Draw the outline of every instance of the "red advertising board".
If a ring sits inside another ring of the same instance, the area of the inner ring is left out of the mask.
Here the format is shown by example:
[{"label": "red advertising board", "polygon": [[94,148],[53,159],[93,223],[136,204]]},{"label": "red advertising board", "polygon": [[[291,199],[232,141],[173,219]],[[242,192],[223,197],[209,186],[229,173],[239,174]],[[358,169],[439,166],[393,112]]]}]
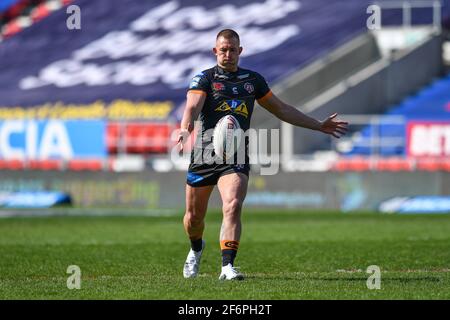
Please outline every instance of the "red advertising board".
[{"label": "red advertising board", "polygon": [[410,121],[407,126],[407,155],[413,157],[436,157],[440,158],[445,157],[450,157],[450,121]]}]

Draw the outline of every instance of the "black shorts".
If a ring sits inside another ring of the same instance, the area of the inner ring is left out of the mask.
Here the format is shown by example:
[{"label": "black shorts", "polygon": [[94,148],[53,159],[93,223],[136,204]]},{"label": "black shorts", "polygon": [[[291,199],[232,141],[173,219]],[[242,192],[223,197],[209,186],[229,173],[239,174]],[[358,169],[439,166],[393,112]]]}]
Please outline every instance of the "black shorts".
[{"label": "black shorts", "polygon": [[190,164],[187,175],[187,184],[193,187],[199,187],[212,185],[216,185],[219,178],[222,176],[233,173],[244,173],[248,178],[249,174],[250,168],[249,164],[208,164],[194,165]]}]

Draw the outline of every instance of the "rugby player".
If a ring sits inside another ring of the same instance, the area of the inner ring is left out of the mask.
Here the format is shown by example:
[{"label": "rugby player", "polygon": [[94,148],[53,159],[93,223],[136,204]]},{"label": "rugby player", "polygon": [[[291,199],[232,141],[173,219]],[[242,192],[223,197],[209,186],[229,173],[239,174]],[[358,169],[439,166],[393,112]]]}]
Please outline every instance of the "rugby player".
[{"label": "rugby player", "polygon": [[[264,78],[256,72],[238,67],[239,57],[243,49],[240,45],[239,35],[233,30],[225,29],[218,33],[213,51],[217,59],[217,65],[200,73],[193,78],[188,90],[186,106],[181,123],[181,129],[178,141],[179,151],[183,152],[183,146],[194,128],[194,121],[199,117],[202,124],[202,132],[197,135],[204,142],[200,142],[201,148],[212,144],[203,137],[203,133],[214,128],[219,119],[228,114],[232,114],[239,122],[241,128],[245,131],[250,128],[250,122],[255,100],[276,117],[293,125],[318,131],[338,138],[347,132],[347,123],[335,120],[337,114],[333,114],[323,121],[316,120],[280,100],[269,88]],[[250,165],[247,153],[244,163],[225,164],[194,161],[195,147],[191,154],[191,162],[187,174],[186,197],[186,209],[183,221],[185,230],[190,240],[191,247],[184,265],[183,274],[186,279],[198,276],[201,258],[205,245],[203,238],[204,222],[210,195],[215,185],[217,185],[223,205],[223,219],[220,234],[220,245],[222,256],[222,269],[219,280],[241,280],[245,278],[233,265],[238,250],[241,233],[241,212],[247,189]],[[248,140],[246,140],[246,153],[248,145]]]}]

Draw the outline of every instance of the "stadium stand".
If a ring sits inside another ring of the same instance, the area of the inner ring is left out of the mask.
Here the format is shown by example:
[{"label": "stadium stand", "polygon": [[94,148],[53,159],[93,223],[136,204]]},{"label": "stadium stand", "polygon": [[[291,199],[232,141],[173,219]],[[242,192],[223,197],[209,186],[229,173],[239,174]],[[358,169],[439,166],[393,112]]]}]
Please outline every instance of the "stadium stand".
[{"label": "stadium stand", "polygon": [[[375,128],[372,126],[368,126],[356,134],[357,138],[352,149],[343,155],[372,155],[372,149],[368,147],[375,131],[377,132],[377,139],[381,139],[393,137],[403,137],[406,141],[407,127],[408,121],[416,120],[427,121],[446,121],[450,122],[450,74],[446,77],[436,80],[429,86],[423,89],[416,94],[407,98],[400,104],[391,108],[386,114],[391,115],[400,116],[404,118],[404,123],[396,125],[382,123]],[[406,144],[401,144],[394,147],[390,146],[380,146],[377,153],[382,156],[407,156]]]},{"label": "stadium stand", "polygon": [[16,0],[1,2],[3,4],[0,8],[0,39],[10,37],[18,33],[24,29],[41,20],[47,16],[52,12],[72,2],[74,0],[54,0],[50,1],[42,0]]},{"label": "stadium stand", "polygon": [[[444,157],[431,159],[411,157],[406,151],[411,146],[411,140],[405,129],[408,124],[401,113],[390,111],[388,107],[396,104],[407,96],[414,96],[431,82],[442,76],[444,68],[442,61],[442,37],[441,28],[436,9],[427,8],[421,16],[420,11],[414,10],[414,20],[426,25],[410,26],[388,27],[379,32],[375,31],[349,42],[326,56],[321,63],[311,64],[279,85],[280,94],[299,105],[303,105],[303,111],[310,112],[317,117],[323,117],[331,110],[344,114],[352,125],[353,134],[350,144],[348,139],[343,139],[333,146],[326,139],[313,133],[290,128],[282,123],[281,127],[289,141],[285,158],[283,162],[287,171],[305,171],[307,167],[323,170],[354,171],[376,170],[381,171],[440,170],[447,170],[448,162]],[[311,97],[301,93],[301,87],[306,80],[314,86],[318,81],[315,75],[332,71],[333,64],[338,64],[346,73],[334,75],[335,81],[330,83],[328,88],[323,82],[318,87],[317,93]],[[417,114],[416,120],[439,120],[439,115],[425,112],[427,117]],[[365,57],[367,64],[348,63],[348,57]],[[322,151],[336,148],[339,154],[347,154],[343,159]],[[443,21],[449,20],[448,3],[443,2]],[[356,124],[365,117],[365,129],[361,131],[356,130]],[[375,40],[374,54],[367,50]],[[398,48],[388,47],[397,42],[403,43]],[[318,149],[317,156],[308,154]],[[430,98],[429,104],[437,103]],[[415,3],[424,6],[425,2]],[[320,161],[325,165],[316,165]],[[430,6],[438,4],[434,1]],[[440,117],[445,122],[446,117]],[[320,92],[321,87],[326,90]]]}]

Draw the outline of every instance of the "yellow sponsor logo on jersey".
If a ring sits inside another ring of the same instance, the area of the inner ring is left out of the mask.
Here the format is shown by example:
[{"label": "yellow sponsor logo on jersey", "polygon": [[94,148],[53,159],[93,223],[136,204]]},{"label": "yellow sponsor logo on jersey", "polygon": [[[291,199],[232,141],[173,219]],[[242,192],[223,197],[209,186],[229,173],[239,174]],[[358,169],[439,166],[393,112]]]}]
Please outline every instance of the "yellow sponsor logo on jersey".
[{"label": "yellow sponsor logo on jersey", "polygon": [[247,118],[248,116],[248,109],[246,105],[245,101],[239,100],[225,100],[214,110],[220,112],[231,111],[234,113],[241,115]]}]

